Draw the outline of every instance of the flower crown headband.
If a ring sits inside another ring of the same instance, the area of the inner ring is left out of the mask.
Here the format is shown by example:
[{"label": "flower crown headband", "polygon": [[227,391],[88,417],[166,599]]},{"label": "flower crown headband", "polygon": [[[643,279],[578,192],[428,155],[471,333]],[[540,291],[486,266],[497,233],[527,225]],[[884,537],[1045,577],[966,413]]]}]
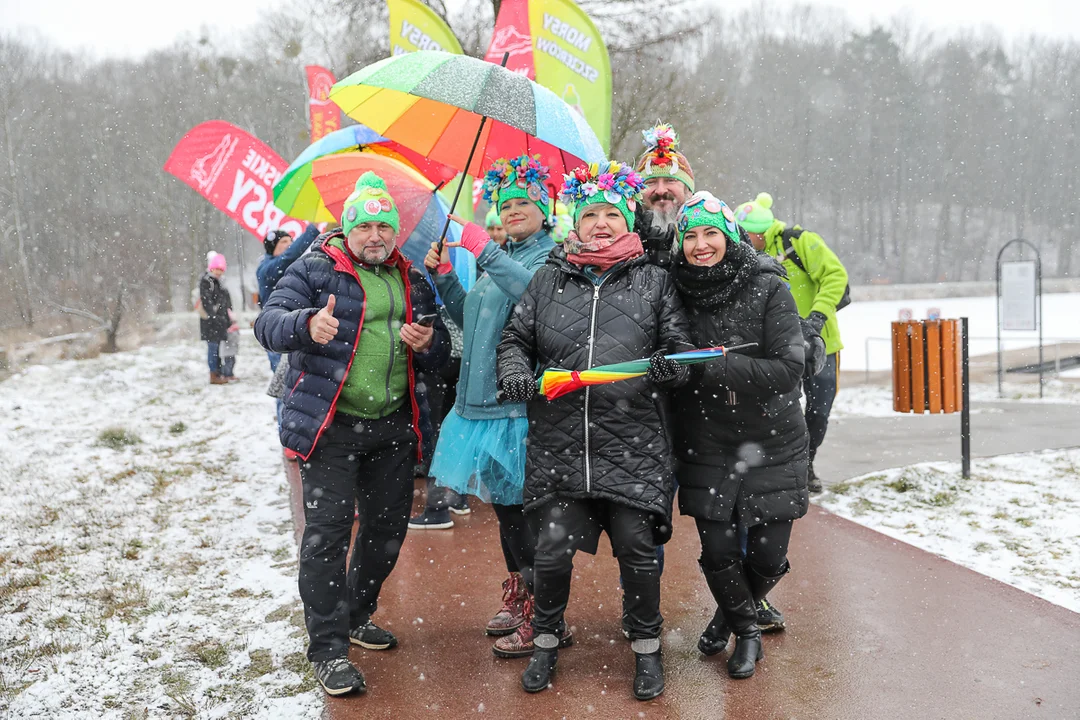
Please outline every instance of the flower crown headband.
[{"label": "flower crown headband", "polygon": [[540,154],[532,157],[524,155],[510,160],[503,158],[496,160],[491,169],[486,173],[483,183],[483,199],[489,203],[495,203],[501,190],[514,186],[525,191],[528,198],[535,203],[550,204],[550,194],[544,182],[549,176],[549,168],[540,163]]},{"label": "flower crown headband", "polygon": [[587,167],[583,166],[564,176],[564,184],[559,197],[564,203],[580,206],[600,202],[605,202],[614,205],[625,199],[632,213],[636,209],[636,203],[634,199],[645,187],[644,180],[628,165],[616,161],[612,161],[603,166],[595,162]]}]

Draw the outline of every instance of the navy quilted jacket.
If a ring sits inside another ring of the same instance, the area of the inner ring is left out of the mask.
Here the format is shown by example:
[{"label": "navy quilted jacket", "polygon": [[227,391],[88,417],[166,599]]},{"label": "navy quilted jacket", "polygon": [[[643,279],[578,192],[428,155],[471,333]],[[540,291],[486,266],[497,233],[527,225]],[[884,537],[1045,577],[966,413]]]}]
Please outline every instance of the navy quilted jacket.
[{"label": "navy quilted jacket", "polygon": [[[281,445],[296,452],[305,460],[309,458],[323,431],[332,421],[338,397],[351,367],[364,313],[364,293],[349,257],[343,251],[325,244],[328,239],[342,235],[338,231],[320,236],[310,252],[291,265],[267,300],[255,324],[254,332],[261,345],[268,350],[288,354],[289,366],[285,381],[284,407],[281,428]],[[447,362],[450,348],[449,335],[441,320],[436,320],[433,343],[427,352],[417,354],[409,350],[409,384],[414,428],[422,445],[420,404],[425,400],[418,396],[414,370],[435,371]],[[405,281],[405,291],[410,300],[405,310],[405,321],[436,312],[434,291],[426,278],[396,251],[388,262],[400,270]],[[336,297],[335,317],[340,321],[337,336],[326,346],[312,341],[308,327],[309,319],[325,306],[331,293]]]}]

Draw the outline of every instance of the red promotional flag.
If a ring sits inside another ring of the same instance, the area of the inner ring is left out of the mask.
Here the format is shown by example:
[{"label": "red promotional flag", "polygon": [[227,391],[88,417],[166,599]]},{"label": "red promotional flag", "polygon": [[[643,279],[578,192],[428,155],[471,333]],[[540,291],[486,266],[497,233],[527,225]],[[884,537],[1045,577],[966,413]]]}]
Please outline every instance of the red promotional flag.
[{"label": "red promotional flag", "polygon": [[530,27],[528,0],[504,0],[501,4],[492,39],[484,60],[497,64],[501,64],[505,53],[510,53],[506,68],[534,80],[536,76]]},{"label": "red promotional flag", "polygon": [[336,104],[329,100],[329,92],[335,81],[334,75],[328,70],[320,66],[309,65],[305,67],[309,97],[309,111],[311,135],[311,142],[315,142],[331,132],[338,130],[341,126],[340,110]]},{"label": "red promotional flag", "polygon": [[248,133],[225,121],[215,120],[203,123],[190,130],[178,143],[164,166],[165,171],[177,177],[195,190],[212,204],[261,240],[272,230],[280,228],[296,237],[307,227],[308,223],[287,216],[273,204],[272,188],[289,164],[264,143]]}]

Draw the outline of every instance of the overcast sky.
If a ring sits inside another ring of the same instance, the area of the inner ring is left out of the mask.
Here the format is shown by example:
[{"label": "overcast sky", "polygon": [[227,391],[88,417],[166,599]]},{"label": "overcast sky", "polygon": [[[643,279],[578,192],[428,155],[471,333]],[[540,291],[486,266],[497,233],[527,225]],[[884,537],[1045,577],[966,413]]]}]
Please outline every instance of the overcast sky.
[{"label": "overcast sky", "polygon": [[[284,0],[77,0],[0,0],[0,31],[36,33],[64,49],[87,49],[94,55],[136,57],[150,50],[166,46],[182,33],[195,33],[203,26],[212,26],[224,30],[239,30],[253,23],[259,14],[280,6]],[[842,8],[857,23],[868,24],[873,19],[884,20],[901,11],[909,11],[916,20],[931,27],[965,26],[969,27],[994,26],[1008,36],[1036,33],[1054,37],[1080,39],[1080,0],[824,0],[810,3]],[[726,8],[747,6],[753,0],[723,0]]]}]

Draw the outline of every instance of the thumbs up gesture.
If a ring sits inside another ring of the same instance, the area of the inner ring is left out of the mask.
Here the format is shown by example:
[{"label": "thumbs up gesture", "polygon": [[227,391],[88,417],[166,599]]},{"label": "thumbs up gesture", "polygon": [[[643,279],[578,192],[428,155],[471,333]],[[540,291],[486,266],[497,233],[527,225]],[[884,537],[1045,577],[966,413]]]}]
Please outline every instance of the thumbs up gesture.
[{"label": "thumbs up gesture", "polygon": [[326,306],[313,316],[309,323],[309,331],[313,340],[318,344],[326,345],[337,335],[339,322],[333,315],[336,302],[336,297],[332,293],[328,299]]}]

